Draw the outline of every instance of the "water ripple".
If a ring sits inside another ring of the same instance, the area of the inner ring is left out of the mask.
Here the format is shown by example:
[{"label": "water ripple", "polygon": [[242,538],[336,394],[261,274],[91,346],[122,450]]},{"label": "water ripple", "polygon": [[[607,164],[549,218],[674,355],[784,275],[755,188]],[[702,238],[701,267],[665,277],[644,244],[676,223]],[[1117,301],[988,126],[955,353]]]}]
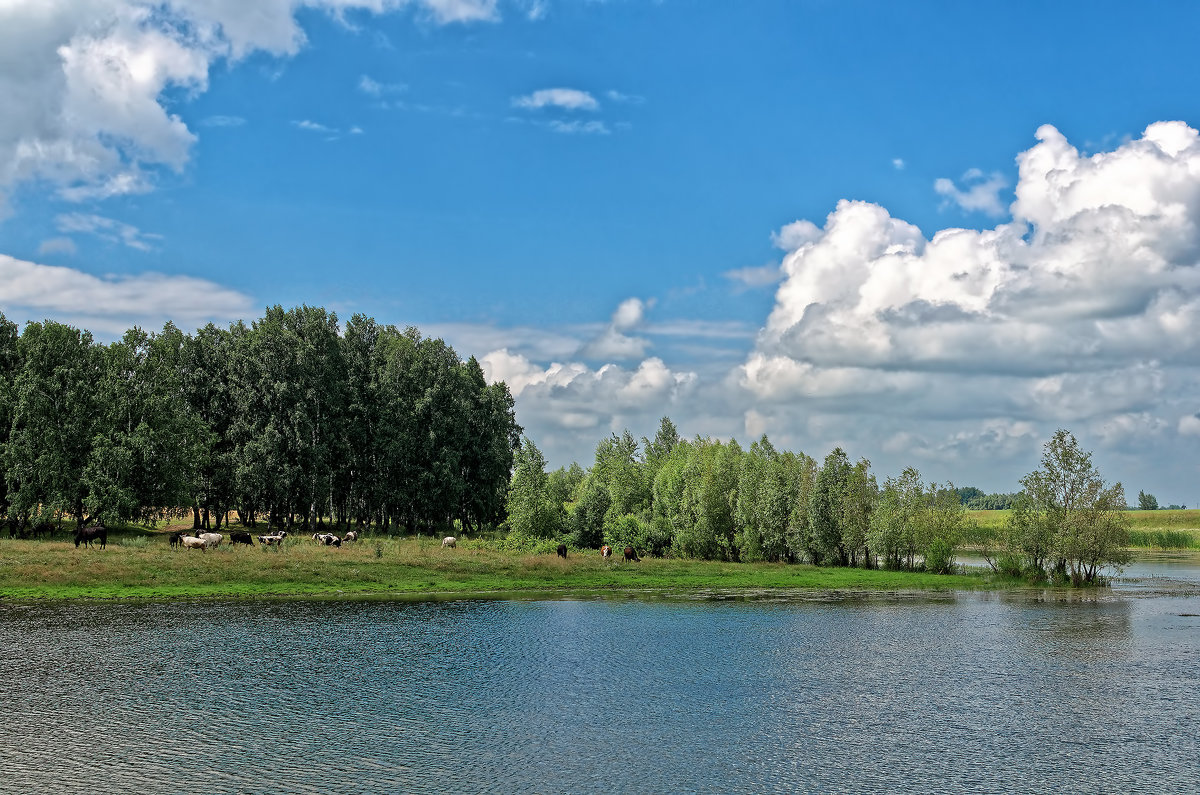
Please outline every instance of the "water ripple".
[{"label": "water ripple", "polygon": [[0,605],[0,695],[7,741],[0,745],[1,790],[23,793],[688,792],[977,792],[1020,791],[1158,792],[1195,790],[1200,754],[1191,722],[1200,711],[1200,621],[1200,597],[1183,595],[1144,599],[1136,594],[1080,600],[1047,595],[961,594],[920,600],[912,595],[791,601],[311,602],[169,602]]}]

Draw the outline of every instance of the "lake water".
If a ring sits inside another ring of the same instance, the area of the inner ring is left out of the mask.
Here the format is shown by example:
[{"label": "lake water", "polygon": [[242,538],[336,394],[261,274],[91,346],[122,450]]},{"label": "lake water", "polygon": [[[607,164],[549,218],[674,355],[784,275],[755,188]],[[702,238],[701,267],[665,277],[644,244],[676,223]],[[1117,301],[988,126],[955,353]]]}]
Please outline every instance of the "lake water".
[{"label": "lake water", "polygon": [[232,601],[0,604],[0,793],[527,793],[1196,792],[1200,787],[1200,569],[1160,562],[1135,566],[1108,592],[1035,591],[997,594],[778,595],[768,598],[659,598],[594,601]]}]

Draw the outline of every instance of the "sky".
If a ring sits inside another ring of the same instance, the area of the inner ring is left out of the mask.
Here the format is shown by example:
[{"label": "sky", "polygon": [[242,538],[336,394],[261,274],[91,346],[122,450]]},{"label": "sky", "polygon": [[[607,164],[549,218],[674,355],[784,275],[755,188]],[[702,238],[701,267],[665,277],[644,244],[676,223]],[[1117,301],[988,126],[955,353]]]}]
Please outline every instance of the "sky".
[{"label": "sky", "polygon": [[1073,431],[1106,478],[1169,503],[1200,505],[1200,77],[1193,54],[1200,4],[879,2],[666,0],[0,0],[0,310],[15,323],[54,318],[112,340],[134,324],[149,329],[257,319],[267,305],[317,305],[440,336],[514,392],[518,421],[555,466],[591,462],[597,442],[613,431],[651,437],[666,414],[685,436],[758,439],[821,459],[836,446],[871,461],[879,480],[914,465],[926,480],[1014,492],[1056,427]]}]

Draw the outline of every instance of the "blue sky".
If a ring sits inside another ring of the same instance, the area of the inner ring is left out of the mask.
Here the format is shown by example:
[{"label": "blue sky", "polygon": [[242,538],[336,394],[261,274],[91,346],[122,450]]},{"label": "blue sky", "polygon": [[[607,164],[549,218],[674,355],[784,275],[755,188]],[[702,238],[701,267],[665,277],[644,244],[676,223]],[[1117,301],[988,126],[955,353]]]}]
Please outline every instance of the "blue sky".
[{"label": "blue sky", "polygon": [[589,460],[597,440],[614,429],[649,435],[667,413],[686,435],[758,436],[821,458],[835,443],[872,460],[881,478],[913,464],[928,478],[1009,491],[1036,464],[1041,444],[1057,426],[1075,431],[1108,476],[1172,502],[1197,503],[1198,381],[1200,176],[1193,39],[1200,8],[1177,2],[1136,9],[1114,3],[588,2],[581,0],[170,0],[17,0],[0,12],[0,151],[0,308],[13,320],[60,318],[110,338],[134,323],[153,328],[169,318],[184,327],[258,316],[266,304],[317,304],[442,336],[515,391],[519,420],[556,465]]}]

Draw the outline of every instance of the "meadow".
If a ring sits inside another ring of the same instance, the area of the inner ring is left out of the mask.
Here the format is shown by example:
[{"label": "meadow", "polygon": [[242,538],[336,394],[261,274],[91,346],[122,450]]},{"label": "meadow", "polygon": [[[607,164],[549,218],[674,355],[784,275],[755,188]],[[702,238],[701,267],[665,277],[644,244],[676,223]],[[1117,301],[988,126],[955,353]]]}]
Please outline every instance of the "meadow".
[{"label": "meadow", "polygon": [[442,549],[439,537],[371,537],[337,548],[320,546],[307,537],[289,537],[281,547],[231,547],[226,543],[210,551],[172,549],[165,532],[130,529],[111,533],[106,550],[78,548],[69,540],[0,539],[0,598],[236,597],[382,594],[423,598],[442,596],[569,595],[664,591],[692,592],[710,589],[967,590],[1000,587],[983,573],[948,575],[780,564],[644,558],[638,562],[602,558],[597,551],[570,552],[568,558],[503,551],[484,541],[460,541],[456,549]]}]

